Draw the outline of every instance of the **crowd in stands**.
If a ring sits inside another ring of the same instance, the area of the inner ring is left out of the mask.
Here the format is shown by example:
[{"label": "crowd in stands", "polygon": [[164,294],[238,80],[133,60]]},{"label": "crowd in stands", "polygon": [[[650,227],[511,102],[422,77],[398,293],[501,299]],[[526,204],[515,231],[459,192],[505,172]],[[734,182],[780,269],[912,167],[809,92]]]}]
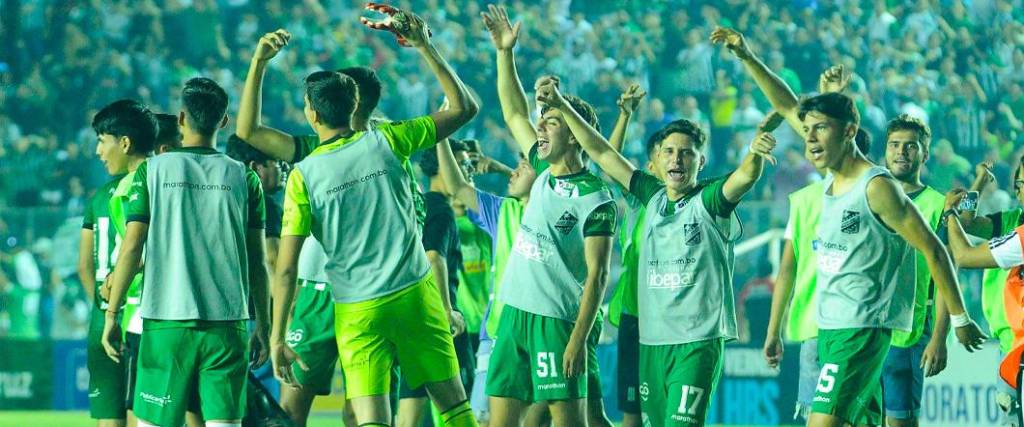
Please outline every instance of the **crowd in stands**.
[{"label": "crowd in stands", "polygon": [[[924,180],[941,191],[970,184],[977,162],[993,160],[998,183],[982,201],[988,210],[1001,210],[1014,200],[1006,193],[1024,138],[1024,0],[898,0],[659,0],[515,1],[508,4],[512,20],[525,22],[517,54],[519,71],[527,82],[546,74],[560,75],[566,93],[580,95],[596,107],[604,134],[610,132],[618,112],[616,100],[628,83],[638,83],[649,92],[634,120],[623,151],[638,161],[644,161],[646,137],[669,121],[683,117],[701,122],[711,136],[709,175],[729,172],[743,155],[755,127],[771,107],[732,54],[708,41],[716,26],[735,28],[798,96],[816,91],[818,75],[830,65],[841,64],[856,74],[850,91],[860,106],[863,127],[874,137],[873,157],[881,158],[886,120],[902,111],[923,118],[934,132]],[[0,262],[11,267],[22,253],[36,253],[36,269],[61,278],[67,268],[44,262],[35,237],[46,237],[52,246],[61,246],[56,226],[81,213],[91,191],[108,178],[94,156],[96,137],[89,124],[97,108],[119,98],[136,98],[158,112],[178,112],[180,84],[196,75],[211,77],[228,90],[234,114],[253,47],[262,33],[283,27],[293,34],[290,47],[269,66],[264,95],[264,122],[292,133],[308,132],[302,109],[301,80],[312,71],[365,64],[377,69],[385,88],[378,114],[399,119],[421,115],[441,102],[441,89],[423,80],[428,73],[412,51],[361,26],[357,16],[368,15],[363,0],[0,0],[0,205]],[[488,155],[514,165],[515,152],[497,106],[494,53],[479,14],[486,2],[458,0],[401,0],[394,5],[416,11],[426,18],[447,58],[481,100],[481,115],[458,136],[479,139]],[[779,163],[753,197],[776,202],[817,176],[803,157],[803,145],[786,126],[780,132]],[[19,207],[54,218],[53,224],[30,219]],[[29,234],[22,229],[23,223],[48,224]],[[485,182],[485,187],[502,188],[499,182]],[[0,270],[0,294],[7,281]]]}]

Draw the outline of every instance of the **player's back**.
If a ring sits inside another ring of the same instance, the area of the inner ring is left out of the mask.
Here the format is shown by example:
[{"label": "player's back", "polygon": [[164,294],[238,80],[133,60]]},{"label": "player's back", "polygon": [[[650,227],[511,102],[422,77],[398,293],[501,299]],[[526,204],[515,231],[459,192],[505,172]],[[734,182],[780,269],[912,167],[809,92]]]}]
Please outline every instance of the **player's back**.
[{"label": "player's back", "polygon": [[211,148],[188,148],[152,158],[144,165],[143,176],[149,197],[150,215],[146,252],[145,290],[142,303],[143,317],[149,319],[176,320],[247,320],[248,282],[248,266],[246,250],[246,230],[262,220],[261,210],[253,203],[262,203],[262,197],[254,202],[254,194],[260,195],[258,178],[244,165]]}]

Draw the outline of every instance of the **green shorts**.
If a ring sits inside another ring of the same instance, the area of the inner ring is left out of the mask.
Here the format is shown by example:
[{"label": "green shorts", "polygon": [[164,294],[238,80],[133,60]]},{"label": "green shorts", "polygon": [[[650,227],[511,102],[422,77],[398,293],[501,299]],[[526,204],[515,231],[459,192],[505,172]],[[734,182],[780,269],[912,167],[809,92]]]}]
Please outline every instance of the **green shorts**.
[{"label": "green shorts", "polygon": [[[567,321],[526,312],[511,306],[505,306],[502,312],[498,333],[489,362],[486,391],[489,396],[511,398],[529,402],[583,399],[588,397],[588,374],[573,378],[566,378],[563,374],[563,354],[567,346],[574,324]],[[522,372],[531,372],[528,377]]]},{"label": "green shorts", "polygon": [[94,419],[126,419],[126,412],[127,382],[125,365],[115,362],[108,357],[102,345],[101,340],[105,319],[105,312],[95,308],[91,311],[87,342],[87,367],[89,374],[89,394],[90,416]]},{"label": "green shorts", "polygon": [[642,411],[649,417],[652,426],[703,426],[708,414],[709,405],[722,373],[724,346],[724,339],[714,339],[674,345],[640,345],[640,383],[639,390]]},{"label": "green shorts", "polygon": [[597,353],[597,349],[603,329],[604,318],[603,313],[599,310],[596,317],[593,328],[588,336],[587,343],[588,358],[587,361],[587,375],[588,387],[587,398],[591,400],[596,399],[602,399],[603,397],[600,369]]},{"label": "green shorts", "polygon": [[350,398],[389,394],[391,387],[391,370],[396,361],[401,367],[401,371],[409,386],[415,388],[427,383],[447,381],[459,375],[459,367],[447,317],[432,277],[429,274],[416,284],[392,294],[362,302],[335,304],[335,328],[342,367],[345,377],[346,397]]},{"label": "green shorts", "polygon": [[186,410],[198,408],[207,421],[221,421],[242,420],[246,406],[246,387],[249,355],[246,327],[243,321],[214,322],[194,321],[165,321],[145,320],[139,356],[134,411],[138,418],[151,424],[166,426],[182,426]]},{"label": "green shorts", "polygon": [[335,334],[334,304],[330,285],[326,284],[300,280],[300,286],[296,297],[294,313],[287,332],[287,343],[299,356],[309,369],[304,370],[295,365],[292,370],[299,384],[318,395],[329,395],[338,359],[338,346]]},{"label": "green shorts", "polygon": [[854,425],[868,424],[879,425],[883,422],[881,379],[885,360],[890,347],[892,333],[890,329],[864,328],[860,329],[819,330],[818,339],[818,350],[821,369],[811,409],[812,412],[832,415]]}]

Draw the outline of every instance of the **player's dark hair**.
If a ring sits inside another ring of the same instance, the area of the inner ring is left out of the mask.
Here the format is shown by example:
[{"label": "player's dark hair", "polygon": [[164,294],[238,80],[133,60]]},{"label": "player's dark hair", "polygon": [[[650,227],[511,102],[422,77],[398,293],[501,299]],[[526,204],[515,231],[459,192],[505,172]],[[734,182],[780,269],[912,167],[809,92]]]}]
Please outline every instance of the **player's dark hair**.
[{"label": "player's dark hair", "polygon": [[817,112],[833,119],[841,121],[845,123],[860,124],[860,116],[853,99],[841,93],[830,92],[804,99],[800,104],[798,116],[802,121],[809,112]]},{"label": "player's dark hair", "polygon": [[669,123],[663,128],[652,135],[648,141],[648,147],[649,153],[656,149],[661,145],[663,141],[671,135],[677,133],[688,136],[697,150],[702,152],[707,143],[707,135],[698,124],[690,120],[684,119],[676,120]]},{"label": "player's dark hair", "polygon": [[907,130],[915,132],[919,142],[923,144],[926,148],[930,146],[931,138],[931,131],[928,125],[918,118],[904,113],[897,116],[888,122],[886,130],[887,139],[894,132]]},{"label": "player's dark hair", "polygon": [[[590,104],[578,97],[571,95],[563,95],[564,98],[573,110],[578,114],[591,126],[600,133],[601,129],[595,109]],[[546,105],[542,107],[541,114],[545,114],[553,108]]]},{"label": "player's dark hair", "polygon": [[[418,162],[421,170],[426,176],[431,177],[437,176],[439,173],[439,162],[436,149],[431,148],[423,151]],[[468,147],[461,141],[449,139],[450,146],[453,153],[468,151]]]},{"label": "player's dark hair", "polygon": [[157,147],[164,145],[174,148],[180,148],[182,137],[178,123],[178,117],[174,115],[161,113],[155,115],[158,123],[158,132],[156,137],[155,146]]},{"label": "player's dark hair", "polygon": [[359,93],[355,80],[347,75],[332,71],[318,71],[309,75],[305,80],[306,95],[311,109],[319,114],[321,122],[332,128],[350,127],[351,119],[359,99]]},{"label": "player's dark hair", "polygon": [[1021,171],[1024,166],[1024,156],[1023,154],[1018,162],[1017,166],[1014,170],[1013,176],[1011,178],[1014,184],[1014,190],[1019,192],[1016,182],[1017,181]]},{"label": "player's dark hair", "polygon": [[158,130],[158,124],[155,115],[143,104],[135,100],[124,99],[113,102],[101,109],[93,118],[92,127],[97,135],[106,134],[119,138],[126,137],[131,141],[130,153],[137,155],[147,155],[153,151]]},{"label": "player's dark hair", "polygon": [[219,128],[226,115],[228,104],[228,97],[223,88],[213,80],[203,77],[196,77],[187,81],[182,90],[182,100],[183,108],[191,124],[191,129],[200,135],[207,137],[213,136]]},{"label": "player's dark hair", "polygon": [[855,136],[855,143],[860,152],[869,156],[872,143],[872,139],[869,133],[859,127],[857,133]]},{"label": "player's dark hair", "polygon": [[253,162],[262,164],[273,159],[250,145],[233,133],[228,139],[227,144],[227,155],[232,158],[248,165]]},{"label": "player's dark hair", "polygon": [[347,67],[337,71],[353,79],[358,89],[358,100],[356,110],[368,117],[374,109],[378,106],[382,92],[382,84],[375,71],[371,68],[361,66]]}]

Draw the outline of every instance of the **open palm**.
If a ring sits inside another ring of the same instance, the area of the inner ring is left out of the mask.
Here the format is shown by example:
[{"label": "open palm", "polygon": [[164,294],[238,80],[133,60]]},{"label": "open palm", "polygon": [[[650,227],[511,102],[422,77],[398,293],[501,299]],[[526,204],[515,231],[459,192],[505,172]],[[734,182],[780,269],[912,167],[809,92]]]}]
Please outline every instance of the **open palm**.
[{"label": "open palm", "polygon": [[517,41],[521,28],[521,21],[512,26],[509,20],[506,8],[502,6],[488,5],[489,12],[482,12],[481,15],[487,28],[491,35],[492,41],[497,49],[510,49],[514,47]]}]

